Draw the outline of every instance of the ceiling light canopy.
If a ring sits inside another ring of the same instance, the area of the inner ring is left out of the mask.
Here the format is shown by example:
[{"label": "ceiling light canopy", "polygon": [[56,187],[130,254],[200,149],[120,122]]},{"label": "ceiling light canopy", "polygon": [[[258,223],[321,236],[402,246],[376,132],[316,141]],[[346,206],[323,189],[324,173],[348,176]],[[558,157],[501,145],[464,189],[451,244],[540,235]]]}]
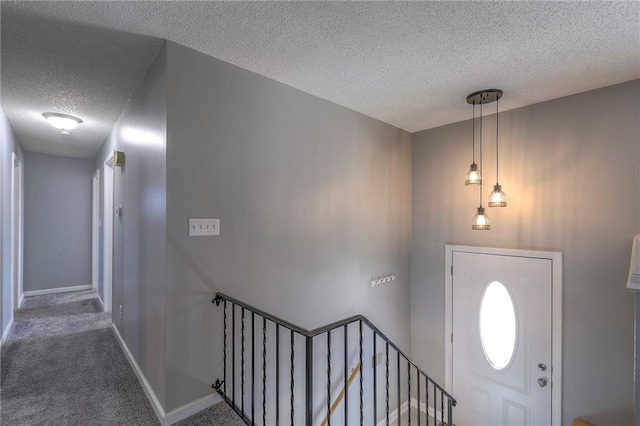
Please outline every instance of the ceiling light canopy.
[{"label": "ceiling light canopy", "polygon": [[52,126],[60,130],[64,133],[77,127],[82,121],[80,118],[73,116],[65,114],[52,112],[46,112],[42,114]]}]

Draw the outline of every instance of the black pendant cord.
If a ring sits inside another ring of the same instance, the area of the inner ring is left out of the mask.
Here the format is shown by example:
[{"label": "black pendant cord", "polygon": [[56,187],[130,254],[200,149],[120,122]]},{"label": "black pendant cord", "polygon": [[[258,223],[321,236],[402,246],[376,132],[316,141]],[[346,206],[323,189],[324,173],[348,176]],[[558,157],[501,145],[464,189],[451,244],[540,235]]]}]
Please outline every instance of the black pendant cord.
[{"label": "black pendant cord", "polygon": [[[483,126],[482,103],[482,99],[480,102],[480,129],[479,144],[480,152],[479,156],[480,162],[479,166],[481,171],[483,170],[483,133]],[[482,179],[480,179],[480,207],[482,207],[483,187]]]},{"label": "black pendant cord", "polygon": [[499,183],[499,140],[498,136],[499,128],[499,112],[498,108],[499,104],[499,99],[497,99],[496,102],[496,185],[500,184]]},{"label": "black pendant cord", "polygon": [[473,152],[472,164],[475,164],[475,103],[473,103],[472,108],[472,154]]}]

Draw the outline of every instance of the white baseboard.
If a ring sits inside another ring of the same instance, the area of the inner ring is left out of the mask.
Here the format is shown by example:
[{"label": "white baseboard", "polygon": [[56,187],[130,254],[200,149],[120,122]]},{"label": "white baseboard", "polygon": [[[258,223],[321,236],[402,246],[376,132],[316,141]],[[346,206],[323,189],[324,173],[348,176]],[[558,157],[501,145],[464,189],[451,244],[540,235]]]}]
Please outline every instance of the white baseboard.
[{"label": "white baseboard", "polygon": [[[439,410],[435,409],[431,406],[427,407],[425,403],[421,402],[419,404],[419,411],[423,413],[428,412],[429,416],[435,419],[442,419],[443,414],[444,413]],[[411,406],[414,407],[418,407],[418,401],[414,398],[412,396],[411,401]]]},{"label": "white baseboard", "polygon": [[224,401],[217,393],[214,393],[192,402],[176,409],[166,414],[164,424],[164,426],[169,426],[187,418],[203,410]]},{"label": "white baseboard", "polygon": [[115,324],[112,322],[112,328],[117,339],[127,357],[130,364],[135,372],[138,379],[141,384],[150,403],[161,425],[164,425],[165,413],[161,404],[150,385],[121,336]]},{"label": "white baseboard", "polygon": [[91,284],[87,285],[82,285],[78,286],[64,287],[49,289],[29,291],[25,291],[23,294],[23,297],[52,294],[57,293],[70,292],[77,291],[90,290],[93,288]]},{"label": "white baseboard", "polygon": [[[441,419],[442,414],[440,410],[436,410],[432,407],[427,407],[425,403],[421,402],[419,404],[419,410],[422,414],[428,412],[429,416],[435,419]],[[398,416],[398,410],[396,409],[389,413],[389,423],[397,422]],[[408,411],[409,405],[407,401],[401,404],[400,411],[400,416]],[[418,402],[416,398],[411,397],[411,407],[418,408]],[[379,422],[378,422],[377,426],[386,426],[386,418],[384,418]]]},{"label": "white baseboard", "polygon": [[[389,413],[389,422],[390,424],[396,421],[399,417],[398,413],[398,409],[396,407],[396,409]],[[408,409],[409,403],[406,401],[400,405],[400,416],[405,413]],[[385,416],[385,418],[378,422],[377,426],[385,426],[387,425],[386,418]]]},{"label": "white baseboard", "polygon": [[100,306],[101,310],[104,312],[104,304],[101,297],[99,293],[96,293],[96,297]]},{"label": "white baseboard", "polygon": [[145,376],[132,355],[114,323],[112,323],[112,328],[117,340],[125,353],[130,364],[135,372],[138,379],[159,421],[162,426],[168,426],[174,424],[218,403],[223,402],[222,398],[216,393],[204,397],[173,410],[165,414],[164,410],[161,404],[150,385]]},{"label": "white baseboard", "polygon": [[0,340],[0,349],[6,340],[13,325],[14,321],[13,315],[10,319],[9,323],[6,328],[7,329],[3,330],[1,339]]},{"label": "white baseboard", "polygon": [[25,296],[24,292],[22,293],[21,293],[19,298],[18,309],[21,308],[24,301]]}]

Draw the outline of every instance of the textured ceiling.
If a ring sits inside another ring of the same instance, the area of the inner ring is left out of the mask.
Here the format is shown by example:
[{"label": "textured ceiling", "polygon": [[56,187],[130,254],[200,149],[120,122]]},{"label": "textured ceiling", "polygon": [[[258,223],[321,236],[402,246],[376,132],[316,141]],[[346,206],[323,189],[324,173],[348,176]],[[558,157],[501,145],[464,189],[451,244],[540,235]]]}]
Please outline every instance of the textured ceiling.
[{"label": "textured ceiling", "polygon": [[[479,89],[497,87],[506,91],[500,109],[509,109],[609,85],[640,78],[640,3],[634,2],[190,2],[138,2],[30,2],[2,4],[2,69],[3,97],[6,85],[23,87],[12,92],[31,100],[24,105],[33,105],[39,96],[51,99],[64,94],[64,85],[43,87],[27,73],[30,63],[9,64],[16,76],[9,82],[5,77],[5,62],[22,58],[18,44],[10,57],[5,57],[5,34],[19,33],[31,43],[20,42],[24,48],[46,53],[47,61],[38,61],[37,67],[47,65],[59,74],[58,61],[81,68],[72,74],[86,85],[75,89],[69,101],[88,106],[102,103],[106,109],[105,90],[126,73],[132,81],[140,77],[136,65],[148,65],[148,53],[156,52],[155,41],[122,33],[132,33],[171,40],[413,132],[469,118],[465,95]],[[80,40],[65,36],[66,41],[76,47],[69,54],[63,47],[38,46],[60,30],[57,23],[21,28],[12,18],[17,13],[65,22],[64,27],[83,31]],[[124,69],[101,62],[99,68],[90,63],[115,55],[118,50],[122,56],[117,63],[130,65]],[[108,129],[114,119],[95,114],[95,122]],[[136,47],[147,53],[143,61],[134,54]],[[124,96],[108,104],[121,109]],[[96,29],[95,26],[117,30],[113,33]],[[21,127],[9,113],[14,126]],[[64,96],[56,102],[63,107]],[[41,55],[24,54],[25,58]]]},{"label": "textured ceiling", "polygon": [[[147,69],[161,48],[163,41],[158,39],[78,24],[71,24],[14,11],[3,2],[1,26],[1,84],[2,106],[24,147],[28,151],[76,157],[92,158],[106,138],[130,96],[142,79]],[[46,111],[59,112],[80,117],[84,122],[68,135],[61,135],[60,131],[50,126],[41,114]]]}]

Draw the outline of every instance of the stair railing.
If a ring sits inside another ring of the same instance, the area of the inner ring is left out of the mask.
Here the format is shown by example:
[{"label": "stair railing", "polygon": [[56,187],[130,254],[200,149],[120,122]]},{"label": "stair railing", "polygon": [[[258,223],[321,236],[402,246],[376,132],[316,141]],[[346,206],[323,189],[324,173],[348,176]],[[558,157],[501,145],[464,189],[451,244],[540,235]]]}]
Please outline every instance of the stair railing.
[{"label": "stair railing", "polygon": [[[394,423],[401,426],[403,413],[407,413],[406,425],[430,426],[453,425],[453,409],[456,405],[456,400],[408,357],[401,349],[364,316],[356,315],[310,331],[224,294],[218,292],[212,303],[223,306],[223,377],[212,386],[247,425],[331,425],[332,421],[348,424],[373,425]],[[358,391],[355,409],[349,394],[349,385],[354,379],[354,373],[359,375]],[[336,348],[341,349],[339,379],[335,380],[332,371]],[[371,375],[365,374],[364,352],[371,349]],[[320,365],[327,368],[323,383],[314,383],[320,373],[313,368]],[[342,386],[342,391],[336,398],[332,397],[335,385]],[[341,401],[345,401],[341,420],[336,411]],[[326,385],[321,393],[314,398],[314,393],[320,389],[319,385]],[[417,419],[412,419],[412,407],[417,408]],[[315,342],[324,343],[322,347],[313,348]],[[384,373],[378,372],[384,359]],[[261,385],[256,379],[256,369],[260,377]],[[349,364],[354,365],[349,373]],[[424,423],[421,413],[425,413]]]}]

